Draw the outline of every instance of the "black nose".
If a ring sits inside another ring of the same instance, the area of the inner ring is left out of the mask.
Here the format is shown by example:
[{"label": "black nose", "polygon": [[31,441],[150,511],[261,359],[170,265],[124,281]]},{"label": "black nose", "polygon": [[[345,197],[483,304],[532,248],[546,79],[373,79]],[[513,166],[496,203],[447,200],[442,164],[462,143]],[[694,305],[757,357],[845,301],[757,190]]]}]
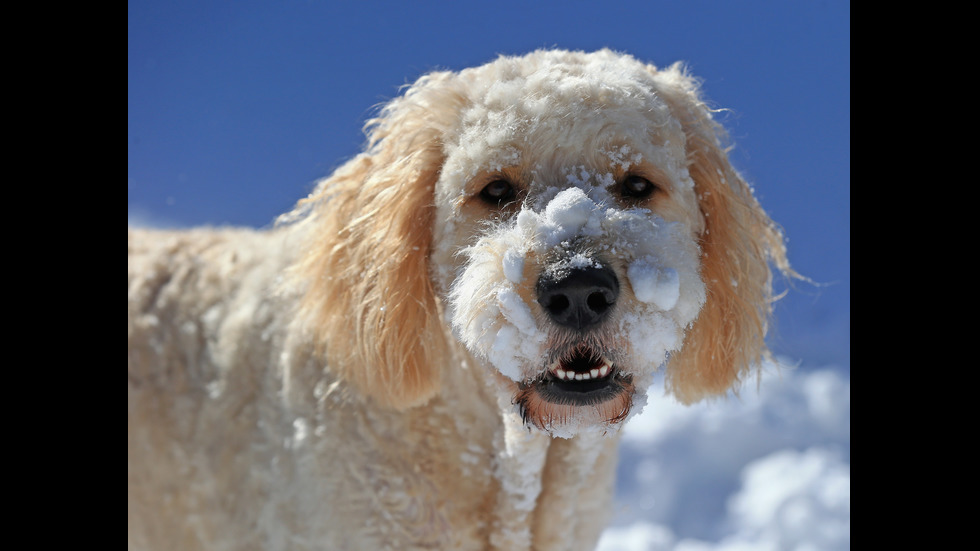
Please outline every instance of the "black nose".
[{"label": "black nose", "polygon": [[613,271],[608,268],[587,267],[574,269],[555,276],[544,275],[538,280],[537,287],[538,301],[554,322],[560,325],[580,330],[591,328],[605,319],[618,297],[619,287],[618,281]]}]

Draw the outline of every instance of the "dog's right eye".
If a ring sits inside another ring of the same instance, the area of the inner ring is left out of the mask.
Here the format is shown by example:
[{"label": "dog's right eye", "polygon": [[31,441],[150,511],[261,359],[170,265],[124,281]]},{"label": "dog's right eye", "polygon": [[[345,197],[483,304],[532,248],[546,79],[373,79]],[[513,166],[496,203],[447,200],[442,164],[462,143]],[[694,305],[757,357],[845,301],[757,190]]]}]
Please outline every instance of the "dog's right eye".
[{"label": "dog's right eye", "polygon": [[515,197],[516,193],[513,186],[506,180],[499,179],[491,182],[482,189],[479,196],[483,201],[489,204],[497,206],[509,201]]},{"label": "dog's right eye", "polygon": [[635,175],[630,175],[625,179],[621,185],[622,196],[634,199],[643,199],[653,194],[657,189],[655,185],[645,178]]}]

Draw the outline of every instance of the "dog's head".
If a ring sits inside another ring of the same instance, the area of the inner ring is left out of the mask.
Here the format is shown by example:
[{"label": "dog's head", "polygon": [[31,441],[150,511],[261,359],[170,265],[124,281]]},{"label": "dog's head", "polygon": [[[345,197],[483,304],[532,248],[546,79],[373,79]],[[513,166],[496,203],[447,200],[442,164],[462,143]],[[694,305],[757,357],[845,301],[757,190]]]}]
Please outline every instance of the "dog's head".
[{"label": "dog's head", "polygon": [[307,284],[302,307],[336,371],[362,391],[390,407],[407,407],[426,400],[439,390],[442,370],[451,367],[452,348],[461,345],[512,400],[528,424],[561,437],[617,425],[644,399],[656,369],[666,364],[667,388],[684,403],[724,393],[767,354],[763,339],[772,304],[769,259],[789,274],[782,237],[727,159],[723,132],[699,97],[697,83],[678,65],[662,70],[605,49],[592,54],[542,50],[522,57],[503,57],[479,68],[425,75],[368,124],[368,149],[327,179],[298,207],[312,228],[307,249],[295,273]]}]

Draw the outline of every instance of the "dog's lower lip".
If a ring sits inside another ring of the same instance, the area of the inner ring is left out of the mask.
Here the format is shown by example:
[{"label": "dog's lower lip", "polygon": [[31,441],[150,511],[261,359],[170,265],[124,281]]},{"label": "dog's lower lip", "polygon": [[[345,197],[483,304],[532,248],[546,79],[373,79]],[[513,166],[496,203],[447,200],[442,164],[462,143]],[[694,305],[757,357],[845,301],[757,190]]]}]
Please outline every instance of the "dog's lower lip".
[{"label": "dog's lower lip", "polygon": [[635,391],[631,376],[616,368],[605,377],[585,380],[559,380],[548,371],[535,380],[520,384],[513,402],[518,405],[524,422],[549,432],[569,423],[582,423],[608,427],[619,423],[626,418],[632,407],[632,397]]}]

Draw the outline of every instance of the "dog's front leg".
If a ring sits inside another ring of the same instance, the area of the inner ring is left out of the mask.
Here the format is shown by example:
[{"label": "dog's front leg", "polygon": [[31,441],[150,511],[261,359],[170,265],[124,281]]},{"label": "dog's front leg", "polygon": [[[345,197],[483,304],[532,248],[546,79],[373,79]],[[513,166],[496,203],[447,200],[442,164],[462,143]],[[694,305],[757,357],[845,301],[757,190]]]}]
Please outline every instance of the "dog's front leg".
[{"label": "dog's front leg", "polygon": [[514,551],[532,549],[532,521],[535,517],[534,512],[542,486],[542,476],[552,439],[549,435],[536,431],[529,431],[515,411],[510,411],[504,415],[503,431],[497,435],[496,449],[500,450],[495,460],[494,475],[499,486],[495,507],[490,542],[492,549]]}]

